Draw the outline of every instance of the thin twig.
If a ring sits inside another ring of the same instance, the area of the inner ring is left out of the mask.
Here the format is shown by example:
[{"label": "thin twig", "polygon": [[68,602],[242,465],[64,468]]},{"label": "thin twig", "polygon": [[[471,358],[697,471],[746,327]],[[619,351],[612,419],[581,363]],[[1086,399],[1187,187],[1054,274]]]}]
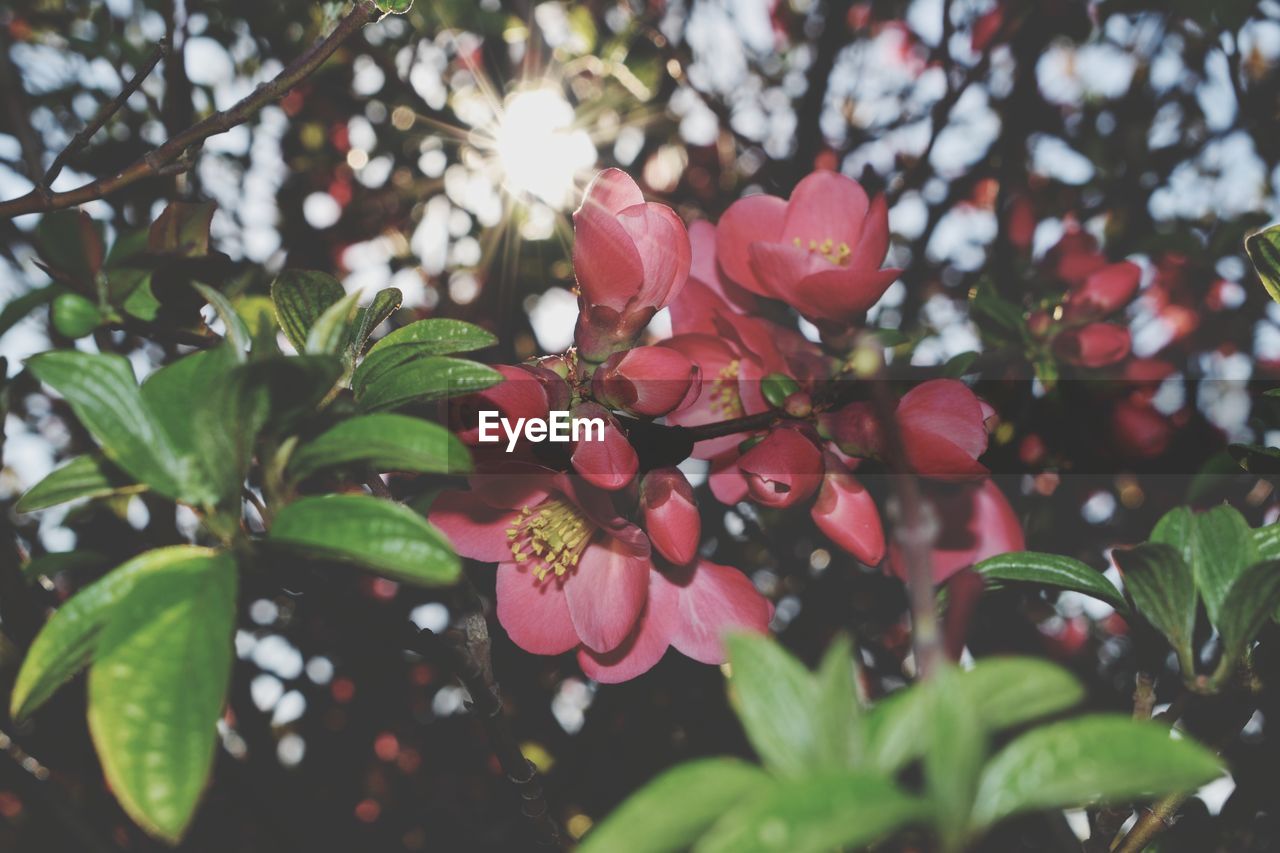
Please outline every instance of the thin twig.
[{"label": "thin twig", "polygon": [[470,708],[483,723],[495,756],[506,775],[521,797],[523,814],[530,824],[539,845],[564,850],[563,835],[546,801],[541,780],[536,768],[524,755],[504,713],[499,687],[493,674],[487,625],[483,614],[473,612],[464,617],[459,627],[451,630],[443,637],[426,630],[417,633],[411,643],[415,650],[447,667],[464,686],[471,698]]},{"label": "thin twig", "polygon": [[56,193],[42,192],[38,189],[18,198],[0,204],[0,218],[67,208],[101,198],[146,178],[156,177],[191,149],[202,144],[204,140],[244,123],[265,106],[278,100],[314,72],[350,37],[365,25],[380,18],[381,14],[372,0],[357,0],[351,11],[344,16],[330,34],[288,65],[277,77],[259,87],[231,108],[213,114],[172,138],[112,177],[96,180],[72,190]]},{"label": "thin twig", "polygon": [[35,183],[41,175],[43,150],[40,138],[31,124],[30,113],[22,99],[24,92],[21,76],[11,58],[7,27],[0,26],[0,95],[11,130],[18,139],[25,169],[30,180]]},{"label": "thin twig", "polygon": [[149,59],[140,67],[135,75],[124,84],[116,97],[102,105],[98,111],[82,130],[78,132],[56,157],[41,181],[41,186],[47,189],[59,175],[66,162],[87,145],[92,138],[128,100],[140,87],[156,66],[168,54],[168,43],[163,38]]}]

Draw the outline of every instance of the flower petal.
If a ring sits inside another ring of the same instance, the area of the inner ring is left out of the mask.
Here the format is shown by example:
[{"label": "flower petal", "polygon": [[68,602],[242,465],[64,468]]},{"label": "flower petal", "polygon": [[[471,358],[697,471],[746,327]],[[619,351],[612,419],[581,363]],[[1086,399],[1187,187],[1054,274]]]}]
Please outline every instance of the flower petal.
[{"label": "flower petal", "polygon": [[[676,591],[676,617],[672,621],[670,640],[672,646],[685,655],[705,664],[721,664],[727,659],[722,640],[726,633],[739,630],[766,632],[773,610],[772,604],[758,592],[745,574],[735,568],[701,560],[691,569],[679,570],[663,578],[664,583]],[[666,595],[658,595],[658,608],[667,602]]]},{"label": "flower petal", "polygon": [[516,645],[531,653],[549,655],[560,654],[579,645],[579,638],[571,618],[564,589],[573,579],[562,582],[553,580],[537,583],[531,574],[512,563],[499,564],[497,572],[497,617]]},{"label": "flower petal", "polygon": [[615,648],[630,634],[645,604],[651,560],[637,555],[627,544],[611,537],[590,544],[582,555],[575,573],[565,581],[564,587],[570,614],[579,637],[588,648],[603,653]]},{"label": "flower petal", "polygon": [[782,198],[766,195],[753,195],[741,199],[731,205],[722,216],[717,226],[716,257],[721,269],[730,280],[759,295],[771,296],[771,291],[758,281],[751,266],[749,253],[751,244],[758,241],[775,242],[779,240],[787,210],[787,204]]},{"label": "flower petal", "polygon": [[500,562],[511,559],[512,553],[506,531],[518,517],[518,512],[508,509],[499,509],[488,505],[471,492],[445,491],[437,497],[429,513],[429,520],[447,536],[455,551],[462,556],[485,562]]},{"label": "flower petal", "polygon": [[632,633],[615,649],[603,653],[595,652],[585,646],[579,649],[578,658],[581,667],[587,676],[601,683],[617,683],[629,680],[646,672],[659,662],[668,648],[672,621],[676,614],[675,591],[657,571],[650,571],[648,603]]},{"label": "flower petal", "polygon": [[869,201],[865,191],[857,181],[833,171],[819,170],[808,175],[797,184],[789,199],[782,234],[787,244],[799,238],[804,246],[813,239],[820,243],[830,238],[836,243],[844,242],[852,249],[856,248],[863,232],[863,224],[869,208]]}]

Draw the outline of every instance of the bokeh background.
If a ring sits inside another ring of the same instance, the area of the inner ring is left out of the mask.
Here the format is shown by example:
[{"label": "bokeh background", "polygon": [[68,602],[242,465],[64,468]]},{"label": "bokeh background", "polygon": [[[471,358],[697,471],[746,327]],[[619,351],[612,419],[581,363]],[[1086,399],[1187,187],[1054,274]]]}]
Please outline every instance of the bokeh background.
[{"label": "bokeh background", "polygon": [[[1275,515],[1270,485],[1237,469],[1224,451],[1230,442],[1265,442],[1274,423],[1251,387],[1280,371],[1280,309],[1261,292],[1240,246],[1244,232],[1280,217],[1280,3],[1044,0],[646,0],[554,2],[419,0],[409,12],[369,26],[301,86],[246,124],[209,140],[190,172],[139,184],[85,207],[111,237],[147,225],[171,198],[217,201],[212,228],[230,293],[261,293],[284,266],[327,270],[363,293],[394,285],[406,295],[398,322],[426,315],[466,318],[498,333],[497,362],[562,351],[572,340],[571,213],[595,170],[618,165],[689,221],[716,217],[742,193],[786,194],[812,168],[839,169],[890,199],[891,263],[904,269],[867,322],[902,334],[890,358],[923,368],[992,347],[969,297],[983,287],[1016,304],[1051,288],[1045,254],[1069,230],[1093,234],[1110,257],[1142,265],[1144,294],[1126,310],[1135,353],[1171,363],[1154,405],[1176,429],[1157,454],[1134,453],[1088,382],[1062,381],[1050,398],[1040,375],[985,386],[1004,419],[987,460],[1025,520],[1030,545],[1105,565],[1105,548],[1143,539],[1158,514],[1179,501],[1231,498],[1258,522]],[[431,594],[330,566],[287,565],[247,579],[235,681],[214,784],[185,850],[508,850],[526,847],[530,832],[458,685],[405,647],[410,623],[441,631],[466,603],[462,593]],[[232,105],[331,28],[343,4],[176,0],[17,0],[0,8],[0,199],[29,191],[29,142],[57,152],[167,37],[173,52],[53,185],[62,190],[118,170],[208,112]],[[722,673],[672,654],[650,674],[624,686],[596,687],[568,657],[540,659],[517,650],[495,626],[494,665],[520,741],[546,775],[548,801],[573,837],[658,771],[693,755],[748,751],[724,698]],[[878,685],[902,682],[902,586],[832,550],[804,524],[704,500],[707,553],[746,570],[778,607],[773,627],[787,645],[812,661],[836,632],[852,632]],[[100,781],[74,689],[22,736],[51,782],[10,761],[0,762],[0,850],[78,849],[37,801],[55,786],[118,849],[156,849],[119,811]],[[1125,708],[1145,647],[1103,606],[1067,593],[1053,601],[1006,589],[986,596],[973,627],[971,650],[1050,653],[1085,678],[1097,707]],[[8,520],[31,556],[89,548],[103,563],[45,577],[40,593],[52,604],[100,570],[140,550],[194,535],[195,518],[139,497]],[[12,378],[0,488],[6,506],[87,439],[21,369],[22,358],[61,343],[39,310],[0,337]],[[1196,851],[1196,832],[1228,810],[1264,812],[1244,825],[1263,834],[1266,769],[1279,758],[1263,740],[1234,759],[1238,772],[1195,806],[1173,846]],[[0,222],[0,302],[47,283],[31,244],[34,215]],[[119,334],[141,376],[177,351]],[[399,480],[397,495],[424,505],[436,485]],[[492,595],[491,572],[471,567],[481,596]],[[1048,450],[1029,462],[1029,435]]]}]

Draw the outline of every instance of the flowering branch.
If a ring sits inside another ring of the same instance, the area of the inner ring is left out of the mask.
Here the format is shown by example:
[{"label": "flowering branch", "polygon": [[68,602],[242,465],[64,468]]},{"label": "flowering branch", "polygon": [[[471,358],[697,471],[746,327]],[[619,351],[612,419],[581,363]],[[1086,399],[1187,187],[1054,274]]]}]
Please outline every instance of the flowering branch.
[{"label": "flowering branch", "polygon": [[272,80],[260,86],[232,107],[212,114],[148,153],[112,177],[96,180],[69,191],[53,193],[42,187],[37,187],[25,195],[0,204],[0,218],[9,218],[25,214],[63,209],[101,198],[139,181],[189,167],[189,153],[209,137],[223,133],[247,121],[265,106],[278,100],[318,69],[346,40],[367,24],[378,19],[382,15],[372,0],[359,0],[328,36],[297,58]]}]

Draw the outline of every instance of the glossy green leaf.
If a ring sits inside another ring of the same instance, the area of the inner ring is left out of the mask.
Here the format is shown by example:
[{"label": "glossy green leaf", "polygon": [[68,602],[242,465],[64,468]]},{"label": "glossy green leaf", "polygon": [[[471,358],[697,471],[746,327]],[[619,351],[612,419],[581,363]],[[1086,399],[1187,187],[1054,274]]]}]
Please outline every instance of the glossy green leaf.
[{"label": "glossy green leaf", "polygon": [[1280,302],[1280,224],[1248,234],[1245,240],[1245,249],[1257,272],[1264,287],[1273,300]]},{"label": "glossy green leaf", "polygon": [[370,305],[359,309],[354,322],[348,344],[349,358],[354,359],[363,352],[370,336],[376,328],[402,305],[403,295],[399,289],[393,287],[380,290],[374,297]]},{"label": "glossy green leaf", "polygon": [[140,579],[159,573],[204,571],[217,554],[213,550],[189,546],[176,546],[147,552],[123,564],[70,598],[54,613],[35,638],[19,672],[10,697],[11,717],[20,721],[32,714],[63,684],[89,663],[99,634],[116,606]]},{"label": "glossy green leaf", "polygon": [[751,633],[734,633],[725,638],[731,667],[729,681],[730,699],[748,739],[766,766],[781,776],[803,777],[814,765],[826,759],[822,752],[823,739],[819,732],[815,711],[818,703],[818,686],[808,669],[776,642],[767,637]]},{"label": "glossy green leaf", "polygon": [[220,291],[208,286],[197,282],[192,285],[214,309],[226,328],[226,337],[239,361],[245,360],[245,355],[252,345],[252,338],[244,320],[231,303]]},{"label": "glossy green leaf", "polygon": [[443,585],[457,581],[462,565],[443,535],[425,519],[399,503],[363,495],[336,494],[303,498],[279,510],[270,530],[271,541],[366,568],[399,580],[420,585]]},{"label": "glossy green leaf", "polygon": [[998,555],[979,562],[973,569],[987,579],[1031,583],[1079,592],[1101,600],[1124,613],[1128,608],[1121,593],[1102,573],[1079,561],[1062,555],[1034,552],[1016,552]]},{"label": "glossy green leaf", "polygon": [[236,564],[228,554],[203,558],[203,570],[157,573],[138,581],[116,604],[98,638],[88,681],[88,723],[109,786],[128,815],[151,835],[175,844],[188,829],[212,769],[218,737],[216,726],[222,713],[232,668],[237,588]]},{"label": "glossy green leaf", "polygon": [[983,771],[975,803],[973,822],[976,827],[988,826],[1010,816],[1027,811],[1065,808],[1097,803],[1124,802],[1194,789],[1221,774],[1222,766],[1212,752],[1190,739],[1173,739],[1165,726],[1120,715],[1090,715],[1039,727],[1015,739],[992,758]]},{"label": "glossy green leaf", "polygon": [[345,346],[352,334],[360,292],[355,290],[331,305],[317,318],[308,331],[304,351],[315,355],[342,354]]},{"label": "glossy green leaf", "polygon": [[103,497],[116,494],[130,494],[145,491],[146,487],[135,482],[99,454],[94,453],[77,457],[56,469],[25,493],[14,507],[20,513],[36,511],[77,499]]},{"label": "glossy green leaf", "polygon": [[887,777],[851,772],[837,775],[820,775],[778,785],[762,795],[740,803],[726,814],[694,846],[695,853],[825,853],[832,850],[863,847],[923,818],[929,811],[925,803],[902,792]]},{"label": "glossy green leaf", "polygon": [[1219,613],[1219,622],[1215,625],[1222,637],[1225,672],[1241,659],[1267,620],[1280,604],[1280,561],[1270,560],[1253,565],[1239,575],[1228,590]]},{"label": "glossy green leaf", "polygon": [[[1084,699],[1084,690],[1075,677],[1059,666],[1032,657],[987,657],[977,661],[972,669],[960,673],[954,680],[957,690],[953,700],[971,705],[985,730],[993,733],[1071,708]],[[921,755],[926,745],[919,733],[929,730],[930,704],[927,692],[921,684],[893,694],[877,704],[866,717],[868,736],[867,764],[886,772],[895,772]]]},{"label": "glossy green leaf", "polygon": [[469,450],[449,430],[433,422],[397,414],[379,413],[356,417],[343,421],[300,447],[290,458],[288,469],[291,478],[302,479],[321,470],[359,463],[368,464],[380,472],[397,471],[420,473],[468,473],[471,467]]},{"label": "glossy green leaf", "polygon": [[662,773],[633,794],[607,818],[589,832],[578,849],[579,853],[662,853],[687,849],[699,835],[732,808],[748,798],[756,797],[772,788],[776,782],[758,767],[733,758],[708,758],[689,762]]},{"label": "glossy green leaf", "polygon": [[180,498],[191,491],[188,477],[170,438],[144,402],[129,362],[121,356],[83,353],[78,351],[62,350],[43,353],[28,360],[28,367],[39,379],[64,397],[82,423],[99,443],[105,456],[132,477],[168,497]]},{"label": "glossy green leaf", "polygon": [[327,273],[299,270],[284,270],[271,285],[271,293],[280,327],[297,352],[305,352],[307,336],[313,324],[329,307],[346,296],[343,285]]},{"label": "glossy green leaf", "polygon": [[1210,619],[1214,625],[1218,624],[1221,605],[1234,580],[1248,567],[1261,560],[1254,541],[1252,530],[1242,515],[1231,506],[1221,505],[1195,516],[1191,566],[1196,585],[1205,603]]},{"label": "glossy green leaf", "polygon": [[1253,531],[1253,538],[1261,560],[1273,560],[1280,559],[1280,522],[1258,528]]},{"label": "glossy green leaf", "polygon": [[1138,611],[1168,639],[1178,656],[1186,678],[1193,674],[1193,658],[1191,647],[1197,604],[1196,590],[1190,567],[1173,546],[1156,542],[1150,542],[1128,550],[1118,549],[1113,552],[1113,558],[1122,573],[1125,585]]},{"label": "glossy green leaf", "polygon": [[496,344],[496,338],[485,330],[465,322],[447,319],[428,319],[413,323],[393,331],[373,344],[352,375],[352,387],[358,396],[364,387],[389,370],[414,360],[483,349]]},{"label": "glossy green leaf", "polygon": [[356,388],[357,404],[365,412],[390,410],[413,403],[423,403],[471,393],[498,384],[504,378],[495,369],[474,362],[439,356],[408,361],[382,373],[361,388]]}]

